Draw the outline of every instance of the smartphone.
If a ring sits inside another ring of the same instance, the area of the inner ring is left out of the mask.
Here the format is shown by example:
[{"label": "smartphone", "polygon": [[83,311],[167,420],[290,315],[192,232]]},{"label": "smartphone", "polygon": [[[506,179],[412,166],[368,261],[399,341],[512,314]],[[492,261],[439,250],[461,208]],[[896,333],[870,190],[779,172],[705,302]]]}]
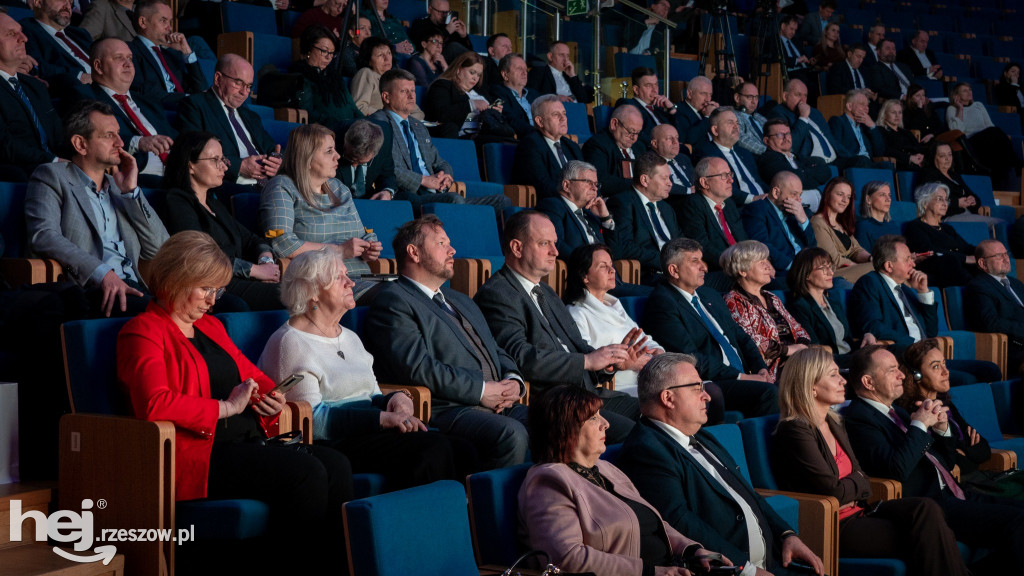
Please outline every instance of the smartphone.
[{"label": "smartphone", "polygon": [[816,574],[814,568],[807,564],[801,562],[795,561],[791,561],[787,568],[792,571],[800,573],[812,574]]},{"label": "smartphone", "polygon": [[499,98],[498,97],[491,105],[492,108],[496,108],[502,106],[503,106],[503,99]]},{"label": "smartphone", "polygon": [[458,19],[458,12],[456,11],[449,11],[445,19],[445,25],[449,24],[453,21]]},{"label": "smartphone", "polygon": [[275,392],[281,394],[285,394],[304,378],[304,376],[300,374],[293,374],[287,378],[270,392]]}]

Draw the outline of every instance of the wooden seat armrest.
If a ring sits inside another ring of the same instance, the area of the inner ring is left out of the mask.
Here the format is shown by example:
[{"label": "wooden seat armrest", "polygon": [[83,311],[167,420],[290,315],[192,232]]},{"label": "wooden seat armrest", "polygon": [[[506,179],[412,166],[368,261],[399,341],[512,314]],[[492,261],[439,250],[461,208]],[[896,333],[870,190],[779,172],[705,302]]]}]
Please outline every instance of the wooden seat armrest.
[{"label": "wooden seat armrest", "polygon": [[307,402],[288,402],[285,407],[281,412],[278,420],[276,429],[269,432],[271,436],[285,433],[296,430],[301,431],[303,436],[303,443],[308,444],[312,444],[313,440],[313,433],[312,429],[313,413],[311,405]]},{"label": "wooden seat armrest", "polygon": [[991,207],[989,206],[980,206],[978,209],[978,215],[984,216],[991,217]]},{"label": "wooden seat armrest", "polygon": [[0,278],[4,278],[13,289],[23,285],[28,285],[59,281],[63,276],[62,266],[56,260],[48,259],[24,258],[1,258],[0,263]]},{"label": "wooden seat armrest", "polygon": [[1000,369],[1004,379],[1009,378],[1008,369],[1008,339],[1007,335],[999,333],[975,333],[975,355],[977,360],[987,360],[996,364]]},{"label": "wooden seat armrest", "polygon": [[529,406],[530,394],[530,385],[529,381],[524,381],[524,390],[523,395],[519,398],[519,403],[525,405]]},{"label": "wooden seat armrest", "polygon": [[514,207],[532,208],[536,206],[536,191],[533,186],[514,184],[504,184],[504,193],[511,201]]},{"label": "wooden seat armrest", "polygon": [[396,259],[381,258],[377,260],[368,262],[369,268],[373,274],[398,274],[397,261]]},{"label": "wooden seat armrest", "polygon": [[308,124],[308,113],[306,110],[298,108],[275,108],[274,111],[275,120],[303,124]]},{"label": "wooden seat armrest", "polygon": [[999,201],[999,205],[1016,206],[1021,204],[1021,196],[1019,191],[993,191],[994,198]]},{"label": "wooden seat armrest", "polygon": [[472,298],[483,284],[491,275],[491,261],[486,259],[456,258],[454,265],[454,275],[451,280],[450,286],[454,289]]},{"label": "wooden seat armrest", "polygon": [[902,483],[894,479],[878,478],[869,478],[871,489],[871,495],[868,501],[871,504],[882,501],[886,501],[902,497]]},{"label": "wooden seat armrest", "polygon": [[431,404],[431,392],[427,387],[411,385],[400,385],[379,383],[378,385],[382,392],[386,394],[399,390],[407,390],[412,396],[414,411],[413,415],[424,423],[428,423],[430,418]]},{"label": "wooden seat armrest", "polygon": [[874,162],[888,162],[896,166],[897,164],[896,159],[892,157],[886,156],[881,156],[877,157],[873,157],[872,160]]},{"label": "wooden seat armrest", "polygon": [[838,572],[839,503],[835,497],[804,493],[762,489],[755,490],[763,497],[778,495],[789,497],[797,501],[799,506],[799,525],[797,529],[801,540],[816,554],[823,559],[826,574],[834,574]]},{"label": "wooden seat armrest", "polygon": [[1017,456],[1015,452],[1010,450],[992,449],[992,453],[989,460],[979,465],[979,469],[1000,472],[1017,468]]},{"label": "wooden seat armrest", "polygon": [[615,269],[624,283],[634,284],[639,285],[641,281],[641,268],[639,260],[616,260],[612,263]]},{"label": "wooden seat armrest", "polygon": [[943,357],[946,359],[950,359],[954,358],[954,342],[951,336],[938,336],[936,338],[943,353]]},{"label": "wooden seat armrest", "polygon": [[448,192],[456,193],[464,198],[466,197],[466,186],[465,182],[454,182],[447,191]]}]

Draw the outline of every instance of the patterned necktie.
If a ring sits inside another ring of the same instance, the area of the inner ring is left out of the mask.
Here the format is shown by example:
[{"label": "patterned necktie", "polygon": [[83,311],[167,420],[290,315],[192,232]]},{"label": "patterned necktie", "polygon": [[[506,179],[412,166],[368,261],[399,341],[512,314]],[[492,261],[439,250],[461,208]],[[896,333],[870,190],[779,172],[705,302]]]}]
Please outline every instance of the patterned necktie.
[{"label": "patterned necktie", "polygon": [[[117,101],[138,132],[143,137],[148,137],[153,135],[147,128],[129,104],[127,95],[119,94],[113,94],[112,98]],[[165,162],[168,154],[164,153],[159,155],[161,162]]]},{"label": "patterned necktie", "polygon": [[52,153],[48,147],[48,143],[45,131],[30,101],[16,77],[12,76],[9,81],[12,87],[25,106],[30,117],[39,135],[41,146],[47,154],[52,155]]},{"label": "patterned necktie", "polygon": [[904,308],[904,312],[905,321],[908,325],[912,324],[918,328],[920,334],[924,335],[924,332],[914,316],[912,312],[912,307],[910,302],[899,285],[898,285],[893,289],[898,299],[902,304]]},{"label": "patterned necktie", "polygon": [[717,217],[729,246],[735,245],[736,241],[732,234],[725,217],[723,209],[721,205],[717,204],[714,207]]},{"label": "patterned necktie", "polygon": [[260,155],[246,134],[236,114],[236,110],[233,108],[228,108],[228,113],[229,121],[238,138],[242,143],[246,150],[248,156],[258,156]]},{"label": "patterned necktie", "polygon": [[411,131],[410,125],[407,119],[403,119],[401,123],[409,151],[412,170],[423,171],[420,167],[420,161],[416,149],[416,143]]},{"label": "patterned necktie", "polygon": [[887,64],[893,72],[897,78],[901,88],[901,92],[905,93],[909,85],[908,79],[904,76],[895,63]]},{"label": "patterned necktie", "polygon": [[673,174],[679,182],[677,183],[689,189],[692,185],[686,176],[685,172],[675,159],[672,159],[668,161],[671,168],[672,168]]},{"label": "patterned necktie", "polygon": [[[924,453],[925,457],[930,461],[939,474],[946,486],[955,497],[961,500],[965,500],[965,494],[952,475],[938,460],[932,453],[926,450]],[[908,429],[894,409],[890,407],[888,414],[890,418],[898,427],[902,431],[906,433]]]},{"label": "patterned necktie", "polygon": [[695,294],[690,301],[708,331],[718,343],[728,359],[730,366],[738,370],[742,373],[744,372],[743,364],[741,359],[737,352],[725,336],[713,323],[705,312],[699,301],[699,297]]},{"label": "patterned necktie", "polygon": [[88,63],[89,59],[85,52],[66,36],[63,31],[56,31],[55,36],[63,42],[72,52],[76,57],[84,62]]},{"label": "patterned necktie", "polygon": [[822,150],[826,159],[833,155],[833,151],[829,144],[825,135],[812,120],[809,120],[809,124],[811,129],[811,134],[818,143]]},{"label": "patterned necktie", "polygon": [[561,168],[567,164],[567,159],[565,155],[560,142],[555,142],[553,145],[555,151]]},{"label": "patterned necktie", "polygon": [[577,208],[574,214],[583,226],[590,238],[589,243],[600,242],[601,238],[594,229],[581,208]]},{"label": "patterned necktie", "polygon": [[649,202],[647,205],[648,211],[654,228],[659,238],[664,242],[669,242],[671,239],[661,222],[659,215],[660,213],[655,203]]},{"label": "patterned necktie", "polygon": [[626,148],[621,148],[620,151],[623,157],[622,164],[622,168],[623,178],[632,179],[632,167],[631,158]]},{"label": "patterned necktie", "polygon": [[854,85],[856,89],[862,89],[864,86],[862,78],[859,72],[859,70],[851,68],[853,76],[854,81]]},{"label": "patterned necktie", "polygon": [[153,50],[156,54],[165,72],[168,76],[174,86],[174,91],[177,93],[184,93],[182,86],[171,70],[162,52],[161,48],[157,46],[153,46]]},{"label": "patterned necktie", "polygon": [[358,198],[362,198],[366,192],[366,178],[365,174],[366,166],[361,164],[354,167],[353,166],[355,175],[353,185],[355,192],[355,196]]}]

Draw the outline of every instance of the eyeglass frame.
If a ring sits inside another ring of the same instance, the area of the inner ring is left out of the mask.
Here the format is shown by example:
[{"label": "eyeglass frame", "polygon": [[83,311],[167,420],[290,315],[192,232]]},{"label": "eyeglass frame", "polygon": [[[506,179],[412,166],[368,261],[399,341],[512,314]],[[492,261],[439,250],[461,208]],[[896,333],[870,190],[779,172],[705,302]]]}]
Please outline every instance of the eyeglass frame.
[{"label": "eyeglass frame", "polygon": [[313,45],[312,49],[318,50],[323,56],[329,59],[333,59],[335,56],[337,51],[330,51],[326,49]]},{"label": "eyeglass frame", "polygon": [[204,300],[208,300],[210,296],[214,296],[215,302],[220,300],[226,292],[226,287],[197,287],[204,292]]},{"label": "eyeglass frame", "polygon": [[589,184],[593,188],[598,191],[600,191],[602,187],[602,183],[598,181],[593,181],[581,178],[570,178],[569,181],[574,182],[583,182]]},{"label": "eyeglass frame", "polygon": [[196,162],[200,161],[211,160],[216,161],[223,164],[229,169],[231,165],[231,162],[229,158],[225,156],[220,156],[218,157],[201,157],[196,159]]},{"label": "eyeglass frame", "polygon": [[720,177],[724,177],[728,180],[735,180],[736,176],[735,172],[730,171],[721,173],[703,176],[703,178],[712,179]]},{"label": "eyeglass frame", "polygon": [[251,92],[254,84],[250,82],[251,83],[245,83],[242,79],[228,75],[226,73],[217,71],[219,72],[216,73],[232,81],[237,89],[252,93]]},{"label": "eyeglass frame", "polygon": [[702,380],[702,381],[695,383],[682,384],[669,386],[663,389],[665,390],[669,390],[685,388],[699,386],[699,392],[704,393],[707,384],[714,382],[710,380]]}]

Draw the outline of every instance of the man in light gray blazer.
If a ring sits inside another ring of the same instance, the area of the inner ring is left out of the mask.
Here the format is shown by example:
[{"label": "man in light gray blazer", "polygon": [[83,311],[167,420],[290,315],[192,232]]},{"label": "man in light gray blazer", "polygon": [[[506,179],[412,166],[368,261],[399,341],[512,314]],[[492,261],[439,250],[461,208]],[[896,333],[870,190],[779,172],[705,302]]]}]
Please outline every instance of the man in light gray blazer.
[{"label": "man in light gray blazer", "polygon": [[494,207],[500,217],[502,207],[511,206],[510,200],[502,194],[468,198],[447,191],[455,181],[451,165],[440,156],[424,124],[410,115],[416,109],[415,94],[415,77],[404,69],[394,69],[382,74],[380,85],[383,107],[368,118],[392,131],[392,152],[398,188],[395,199],[410,201],[416,214],[422,204],[431,202],[483,204]]},{"label": "man in light gray blazer", "polygon": [[524,391],[523,379],[513,359],[497,345],[479,308],[466,295],[442,286],[453,274],[455,248],[450,245],[442,223],[435,215],[429,214],[402,226],[393,242],[401,276],[378,293],[370,309],[363,332],[366,347],[375,356],[374,368],[378,381],[426,386],[431,392],[432,407],[431,424],[447,434],[464,438],[475,445],[484,466],[494,468],[515,465],[524,462],[528,444],[526,424],[528,408],[518,402]]},{"label": "man in light gray blazer", "polygon": [[[149,298],[138,270],[139,258],[151,259],[168,236],[167,231],[137,185],[138,169],[134,158],[124,150],[117,121],[109,105],[87,100],[67,119],[67,131],[74,154],[71,161],[43,164],[34,171],[29,182],[25,208],[30,249],[36,255],[57,260],[63,267],[66,276],[85,288],[95,315],[134,314],[143,310]],[[104,174],[113,167],[114,175]]]}]

